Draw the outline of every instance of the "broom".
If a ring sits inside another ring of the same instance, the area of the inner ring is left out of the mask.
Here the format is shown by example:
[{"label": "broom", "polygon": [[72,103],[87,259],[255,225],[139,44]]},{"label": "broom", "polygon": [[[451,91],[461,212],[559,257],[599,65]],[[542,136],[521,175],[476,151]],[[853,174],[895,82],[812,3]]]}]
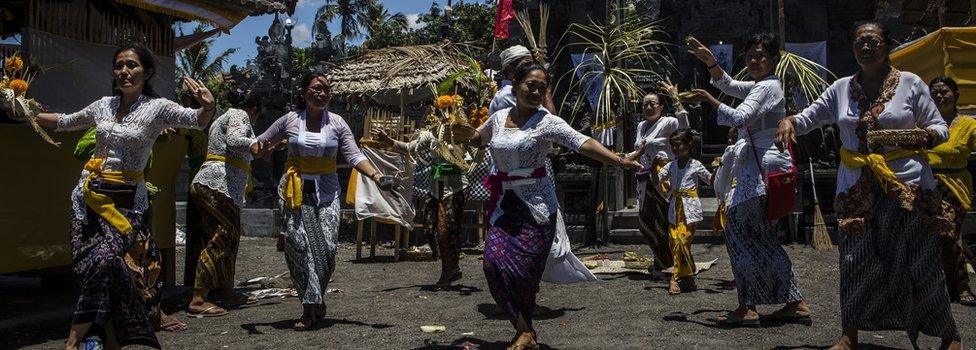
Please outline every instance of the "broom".
[{"label": "broom", "polygon": [[835,248],[828,233],[824,219],[820,207],[815,184],[815,176],[814,176],[812,160],[810,160],[811,181],[814,199],[814,218],[813,247],[817,250],[832,250]]}]

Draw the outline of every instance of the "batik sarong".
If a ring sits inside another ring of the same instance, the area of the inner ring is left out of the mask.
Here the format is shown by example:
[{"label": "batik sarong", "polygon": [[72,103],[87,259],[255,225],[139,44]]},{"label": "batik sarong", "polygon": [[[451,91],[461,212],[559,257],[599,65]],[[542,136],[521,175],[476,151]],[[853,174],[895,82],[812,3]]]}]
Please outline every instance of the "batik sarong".
[{"label": "batik sarong", "polygon": [[283,202],[282,206],[285,222],[285,252],[286,260],[294,286],[303,304],[315,305],[324,304],[324,295],[335,266],[335,258],[337,251],[340,210],[340,204],[338,198],[325,203],[318,203],[314,185],[309,181],[304,188],[301,207],[295,210],[289,209]]},{"label": "batik sarong", "polygon": [[466,196],[463,191],[459,191],[441,200],[434,197],[429,197],[426,207],[425,218],[425,233],[432,250],[438,252],[442,263],[442,273],[452,271],[458,267],[460,256],[460,249],[463,218]]},{"label": "batik sarong", "polygon": [[877,187],[874,192],[874,215],[865,219],[866,230],[863,234],[843,234],[839,247],[842,322],[845,328],[856,328],[860,330],[905,330],[914,344],[920,332],[945,339],[958,339],[958,333],[951,313],[949,297],[940,263],[940,243],[938,234],[927,226],[916,212],[903,210],[895,199],[889,198]]},{"label": "batik sarong", "polygon": [[658,191],[659,185],[657,172],[649,172],[646,179],[638,182],[638,186],[644,189],[638,193],[643,197],[639,207],[639,229],[653,252],[653,268],[657,271],[662,271],[674,265],[673,261],[670,242],[668,211],[669,201]]},{"label": "batik sarong", "polygon": [[133,230],[124,235],[90,209],[86,209],[86,220],[71,219],[70,230],[72,249],[72,265],[78,297],[71,324],[92,323],[91,333],[104,335],[105,322],[112,322],[115,337],[120,346],[139,345],[160,348],[149,317],[156,317],[159,305],[158,291],[161,286],[159,250],[153,240],[145,216],[125,208],[117,208],[128,220]]},{"label": "batik sarong", "polygon": [[536,223],[528,208],[514,192],[506,191],[499,205],[503,212],[488,229],[484,252],[483,267],[492,297],[495,301],[507,314],[514,326],[520,314],[531,328],[532,318],[536,305],[536,297],[555,233],[556,213],[550,216],[547,224]]},{"label": "batik sarong", "polygon": [[729,225],[726,236],[728,249],[740,305],[747,306],[789,303],[804,300],[798,288],[792,263],[784,248],[780,245],[772,226],[767,219],[765,196],[758,196],[740,203],[728,209]]},{"label": "batik sarong", "polygon": [[203,248],[198,256],[194,287],[215,290],[222,287],[233,288],[236,260],[241,235],[240,210],[234,201],[222,193],[200,184],[191,184],[190,201],[195,203],[194,207],[199,211],[197,215],[199,225],[191,230],[200,233],[203,244]]}]

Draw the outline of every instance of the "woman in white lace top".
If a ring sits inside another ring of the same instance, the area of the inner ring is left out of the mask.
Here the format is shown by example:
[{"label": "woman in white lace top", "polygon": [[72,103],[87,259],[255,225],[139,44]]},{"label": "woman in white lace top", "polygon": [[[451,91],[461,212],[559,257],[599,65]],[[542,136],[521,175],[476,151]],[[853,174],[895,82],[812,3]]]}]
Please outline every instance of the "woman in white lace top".
[{"label": "woman in white lace top", "polygon": [[792,168],[790,154],[774,147],[773,141],[779,121],[785,117],[785,103],[782,86],[774,71],[779,55],[779,44],[770,34],[758,34],[746,40],[746,57],[751,81],[734,80],[719,66],[710,50],[695,39],[689,39],[690,52],[708,66],[713,85],[727,95],[743,100],[736,108],[723,103],[704,90],[695,89],[691,100],[710,103],[718,112],[716,124],[736,128],[745,144],[736,157],[737,184],[728,208],[729,226],[726,231],[732,268],[736,282],[739,304],[734,311],[717,319],[723,326],[755,326],[759,324],[759,315],[755,305],[786,304],[783,308],[770,315],[769,318],[804,323],[810,323],[810,312],[798,288],[791,260],[779,242],[767,215],[765,176],[772,172],[783,172]]},{"label": "woman in white lace top", "polygon": [[553,182],[546,180],[545,161],[552,143],[556,143],[604,163],[633,168],[641,168],[634,159],[618,157],[595,140],[576,131],[563,120],[540,107],[548,86],[547,72],[540,66],[532,64],[518,67],[515,76],[514,87],[517,102],[515,107],[500,110],[494,114],[479,128],[472,141],[487,146],[494,158],[497,173],[490,175],[487,181],[491,195],[488,202],[489,218],[484,258],[484,270],[492,296],[496,302],[507,314],[517,333],[512,346],[520,349],[536,347],[536,334],[532,326],[532,317],[536,304],[536,296],[555,235],[555,226],[558,204]]},{"label": "woman in white lace top", "polygon": [[196,80],[184,79],[184,85],[203,107],[197,110],[181,107],[177,103],[158,97],[149,83],[155,72],[153,54],[143,46],[134,44],[121,47],[113,57],[113,96],[103,97],[78,112],[67,114],[42,113],[38,115],[39,125],[57,131],[83,130],[93,126],[97,129],[94,155],[86,165],[72,194],[73,214],[70,229],[74,273],[79,287],[79,294],[67,345],[68,349],[76,349],[92,328],[97,329],[93,334],[104,334],[107,347],[137,344],[160,348],[153,328],[175,331],[185,329],[185,325],[165,315],[159,308],[159,252],[151,236],[145,216],[148,204],[143,171],[156,137],[167,128],[200,128],[208,123],[214,114],[214,100],[209,90]]},{"label": "woman in white lace top", "polygon": [[195,279],[193,283],[194,290],[187,306],[187,313],[191,315],[208,316],[227,315],[227,310],[208,301],[207,296],[211,290],[219,290],[224,306],[233,306],[257,301],[234,293],[235,264],[241,233],[240,215],[249,181],[251,159],[250,146],[255,138],[252,125],[257,118],[261,107],[260,99],[249,91],[235,90],[226,95],[232,107],[210,125],[208,149],[206,159],[192,181],[189,198],[193,205],[188,205],[188,210],[196,210],[196,215],[186,216],[193,219],[187,225],[188,234],[199,236],[203,245],[196,258]]},{"label": "woman in white lace top", "polygon": [[650,246],[654,256],[654,263],[651,268],[657,275],[673,265],[668,228],[668,199],[659,191],[660,185],[659,173],[666,163],[676,158],[668,139],[675,130],[689,128],[688,113],[678,99],[678,88],[669,81],[661,81],[662,88],[671,97],[675,111],[675,117],[664,115],[664,100],[661,94],[649,93],[643,97],[642,110],[645,119],[638,124],[634,150],[628,156],[637,156],[644,170],[637,173],[637,193],[639,208],[640,231]]}]

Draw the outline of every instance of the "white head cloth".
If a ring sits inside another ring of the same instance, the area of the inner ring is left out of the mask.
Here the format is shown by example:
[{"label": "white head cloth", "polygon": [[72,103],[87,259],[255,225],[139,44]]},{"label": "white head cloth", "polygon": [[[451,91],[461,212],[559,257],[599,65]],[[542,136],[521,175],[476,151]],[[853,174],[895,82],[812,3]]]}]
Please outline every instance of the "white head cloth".
[{"label": "white head cloth", "polygon": [[515,62],[523,57],[527,56],[531,56],[531,52],[525,47],[521,45],[516,45],[504,50],[500,53],[500,57],[501,61],[503,67]]}]

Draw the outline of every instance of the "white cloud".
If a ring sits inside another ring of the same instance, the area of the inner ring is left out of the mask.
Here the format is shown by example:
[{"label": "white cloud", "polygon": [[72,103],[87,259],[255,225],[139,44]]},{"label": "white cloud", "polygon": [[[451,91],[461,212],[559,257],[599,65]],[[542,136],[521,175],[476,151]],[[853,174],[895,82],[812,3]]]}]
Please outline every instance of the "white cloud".
[{"label": "white cloud", "polygon": [[325,4],[326,0],[298,0],[297,4],[296,9],[307,9],[314,10],[320,7]]},{"label": "white cloud", "polygon": [[297,25],[292,29],[291,33],[292,37],[293,45],[300,46],[304,46],[311,42],[312,37],[311,32],[309,25],[303,23]]},{"label": "white cloud", "polygon": [[405,16],[407,20],[408,24],[408,27],[413,30],[417,30],[427,25],[425,24],[418,23],[419,18],[420,14],[418,13],[414,13],[412,14],[406,14]]}]

